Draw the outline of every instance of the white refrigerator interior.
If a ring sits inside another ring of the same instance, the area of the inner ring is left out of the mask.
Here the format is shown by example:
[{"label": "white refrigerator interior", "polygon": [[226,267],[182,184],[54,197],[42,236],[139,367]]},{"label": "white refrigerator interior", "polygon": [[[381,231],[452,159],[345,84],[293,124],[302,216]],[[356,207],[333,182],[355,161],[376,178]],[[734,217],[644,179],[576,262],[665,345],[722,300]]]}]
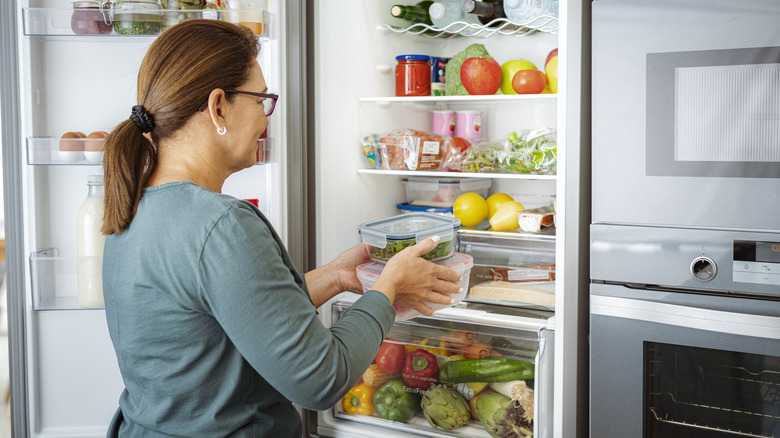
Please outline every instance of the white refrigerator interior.
[{"label": "white refrigerator interior", "polygon": [[[21,211],[24,227],[25,289],[8,293],[25,294],[24,342],[26,353],[26,385],[22,385],[25,407],[14,407],[14,422],[26,420],[29,437],[51,437],[68,436],[91,437],[105,436],[107,426],[116,409],[123,385],[107,329],[103,308],[82,308],[77,298],[77,255],[76,220],[79,208],[87,195],[87,176],[103,174],[100,161],[60,154],[58,144],[63,134],[70,131],[108,131],[129,115],[131,107],[136,104],[136,82],[139,64],[155,36],[74,35],[70,29],[71,1],[36,1],[17,3],[18,59],[13,64],[20,74],[21,142],[16,147],[23,149],[21,167],[22,187],[6,187],[6,191],[21,191],[23,203]],[[268,127],[272,137],[266,141],[269,161],[232,175],[225,184],[224,192],[242,199],[257,199],[261,210],[267,215],[285,241],[287,237],[285,206],[286,187],[284,176],[284,102],[283,97]],[[282,58],[278,38],[281,28],[281,2],[272,0],[269,4],[267,36],[261,38],[262,50],[259,59],[270,90],[283,96],[286,84],[281,73]]]},{"label": "white refrigerator interior", "polygon": [[[563,94],[423,97],[395,97],[396,55],[419,54],[449,58],[473,43],[483,44],[499,64],[516,59],[528,59],[543,70],[545,58],[552,49],[567,44],[567,32],[536,32],[524,37],[497,35],[486,38],[470,37],[441,39],[391,31],[382,25],[408,26],[390,16],[390,8],[395,3],[409,4],[413,2],[339,0],[328,2],[313,2],[314,30],[314,67],[315,161],[317,264],[325,263],[361,240],[358,230],[360,224],[400,214],[396,205],[407,201],[403,177],[486,178],[491,180],[490,194],[505,192],[529,208],[551,204],[555,198],[559,209],[557,241],[552,237],[556,255],[558,280],[555,285],[556,316],[548,321],[555,333],[555,389],[548,388],[555,396],[555,428],[542,428],[539,436],[574,436],[576,426],[577,339],[583,313],[578,304],[580,281],[578,245],[582,245],[579,197],[584,187],[579,187],[579,114],[578,99],[568,100]],[[546,127],[558,130],[559,175],[451,173],[375,169],[363,154],[359,141],[370,134],[381,135],[397,128],[411,128],[431,133],[433,110],[482,111],[482,140],[500,140],[513,131]],[[467,436],[484,436],[484,429],[454,430],[407,428],[365,431],[353,422],[341,420],[328,411],[319,414],[319,433],[323,436],[355,437],[368,435],[393,437],[407,434]],[[465,305],[459,316],[462,320],[479,319]],[[326,305],[320,311],[325,321],[331,321],[333,309]],[[579,65],[580,47],[572,47],[572,64]],[[573,5],[573,14],[580,18],[581,5]],[[570,123],[575,128],[569,135],[562,132]],[[582,29],[576,24],[570,34],[577,35]],[[499,315],[488,315],[484,320],[501,319]],[[569,232],[570,240],[562,241],[563,233]],[[567,9],[564,5],[560,16],[564,18]],[[562,118],[568,111],[575,115]],[[581,89],[574,87],[577,98]],[[567,79],[564,71],[561,84]]]}]

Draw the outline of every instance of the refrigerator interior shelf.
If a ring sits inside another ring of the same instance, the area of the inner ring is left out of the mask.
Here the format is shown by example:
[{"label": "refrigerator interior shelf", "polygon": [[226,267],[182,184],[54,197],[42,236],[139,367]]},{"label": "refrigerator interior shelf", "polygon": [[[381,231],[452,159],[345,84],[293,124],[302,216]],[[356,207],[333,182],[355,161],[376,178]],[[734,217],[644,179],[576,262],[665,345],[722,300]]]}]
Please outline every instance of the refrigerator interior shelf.
[{"label": "refrigerator interior shelf", "polygon": [[386,24],[378,26],[377,30],[383,33],[395,32],[426,36],[436,38],[445,38],[459,34],[472,37],[485,38],[500,35],[507,35],[517,37],[527,36],[537,31],[554,34],[558,34],[559,22],[558,18],[548,15],[541,15],[524,23],[516,23],[505,18],[496,19],[485,25],[481,24],[475,24],[459,21],[453,22],[442,28],[435,27],[421,23],[416,23],[404,28]]},{"label": "refrigerator interior shelf", "polygon": [[[553,362],[549,354],[554,342],[553,332],[548,320],[551,313],[534,313],[518,309],[474,304],[467,307],[459,306],[441,310],[431,317],[420,316],[406,321],[397,321],[386,337],[386,342],[403,345],[406,355],[423,346],[429,351],[437,355],[437,362],[442,363],[460,359],[464,355],[475,354],[476,347],[484,352],[484,356],[497,356],[533,364],[535,371],[533,380],[526,383],[535,390],[528,391],[528,401],[536,406],[534,421],[534,427],[542,427],[546,423],[537,416],[547,411],[549,405]],[[481,423],[473,419],[464,425],[449,431],[431,427],[425,419],[422,412],[418,412],[408,423],[391,422],[374,415],[347,414],[340,402],[332,410],[333,417],[429,437],[448,436],[478,438],[486,438],[490,436]],[[356,298],[352,297],[333,303],[332,316],[334,323],[346,313]],[[460,385],[459,392],[474,391],[467,385]],[[419,390],[423,395],[428,389]],[[407,387],[411,391],[418,391]]]},{"label": "refrigerator interior shelf", "polygon": [[79,270],[101,269],[102,263],[102,257],[61,257],[57,248],[51,248],[32,253],[29,258],[33,304],[33,310],[62,310],[95,309],[89,307],[85,307],[80,304],[78,298],[78,283]]},{"label": "refrigerator interior shelf", "polygon": [[365,103],[373,103],[380,107],[386,108],[394,104],[400,104],[404,105],[419,104],[421,110],[430,111],[432,106],[437,106],[445,109],[450,104],[475,103],[508,104],[529,103],[533,104],[540,103],[550,103],[555,104],[557,101],[557,94],[519,94],[513,95],[495,94],[493,95],[474,95],[452,96],[374,96],[360,97],[358,102]]},{"label": "refrigerator interior shelf", "polygon": [[[108,7],[101,9],[43,8],[22,8],[24,36],[51,36],[106,37],[153,37],[169,27],[181,21],[198,18],[209,18],[210,13],[218,12],[222,20],[236,22],[241,18],[241,23],[253,29],[254,33],[263,39],[268,38],[268,26],[270,14],[266,10],[258,19],[256,11],[242,10],[226,10],[216,11],[196,9],[192,10],[181,9],[139,10],[126,11]],[[243,18],[247,16],[255,17],[250,21]],[[131,17],[128,21],[122,17]],[[143,17],[141,20],[132,17]],[[74,28],[80,29],[77,34]]]},{"label": "refrigerator interior shelf", "polygon": [[357,173],[363,174],[386,175],[417,176],[426,176],[442,178],[442,177],[471,178],[513,179],[522,180],[556,180],[558,176],[554,175],[522,174],[516,173],[480,173],[429,171],[388,170],[371,168],[372,169],[357,169]]},{"label": "refrigerator interior shelf", "polygon": [[[43,136],[41,137],[30,137],[26,138],[27,148],[27,163],[31,165],[101,165],[103,157],[102,147],[103,139],[74,139]],[[274,161],[274,138],[258,139],[257,164],[266,164]]]}]

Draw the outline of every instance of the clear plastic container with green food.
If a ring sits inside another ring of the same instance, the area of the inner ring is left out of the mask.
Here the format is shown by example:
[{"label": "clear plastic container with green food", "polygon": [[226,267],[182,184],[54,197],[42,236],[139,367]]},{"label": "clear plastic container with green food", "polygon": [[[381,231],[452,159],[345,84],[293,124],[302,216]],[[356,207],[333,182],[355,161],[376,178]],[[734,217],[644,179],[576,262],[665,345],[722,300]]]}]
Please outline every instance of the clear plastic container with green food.
[{"label": "clear plastic container with green food", "polygon": [[415,213],[411,214],[404,214],[380,220],[364,223],[359,226],[359,231],[363,243],[367,245],[369,255],[374,261],[385,262],[403,249],[432,236],[438,235],[441,239],[439,244],[423,258],[432,261],[442,260],[452,256],[457,249],[460,221],[455,218],[423,213]]},{"label": "clear plastic container with green food", "polygon": [[117,34],[124,35],[156,35],[160,33],[164,26],[165,22],[163,7],[161,0],[118,0],[114,5],[114,29]]}]

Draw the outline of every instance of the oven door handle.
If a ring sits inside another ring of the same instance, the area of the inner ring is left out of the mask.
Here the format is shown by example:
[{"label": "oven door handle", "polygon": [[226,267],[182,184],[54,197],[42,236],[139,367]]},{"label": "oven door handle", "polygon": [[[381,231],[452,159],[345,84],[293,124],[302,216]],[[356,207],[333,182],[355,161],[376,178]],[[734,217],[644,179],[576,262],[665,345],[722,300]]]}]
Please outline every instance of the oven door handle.
[{"label": "oven door handle", "polygon": [[590,303],[591,314],[643,321],[723,333],[771,339],[780,339],[780,317],[767,316],[707,309],[617,297],[592,295]]}]

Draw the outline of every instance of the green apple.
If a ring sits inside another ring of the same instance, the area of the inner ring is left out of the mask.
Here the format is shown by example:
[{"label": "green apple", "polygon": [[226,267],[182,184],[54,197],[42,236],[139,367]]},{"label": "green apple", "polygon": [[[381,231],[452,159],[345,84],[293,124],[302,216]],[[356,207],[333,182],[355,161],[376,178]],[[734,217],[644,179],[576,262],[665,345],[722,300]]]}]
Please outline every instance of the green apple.
[{"label": "green apple", "polygon": [[518,60],[510,60],[501,65],[502,75],[502,81],[499,89],[505,94],[519,94],[512,88],[512,81],[517,71],[533,69],[537,69],[537,67],[531,62],[527,60],[522,59]]}]

